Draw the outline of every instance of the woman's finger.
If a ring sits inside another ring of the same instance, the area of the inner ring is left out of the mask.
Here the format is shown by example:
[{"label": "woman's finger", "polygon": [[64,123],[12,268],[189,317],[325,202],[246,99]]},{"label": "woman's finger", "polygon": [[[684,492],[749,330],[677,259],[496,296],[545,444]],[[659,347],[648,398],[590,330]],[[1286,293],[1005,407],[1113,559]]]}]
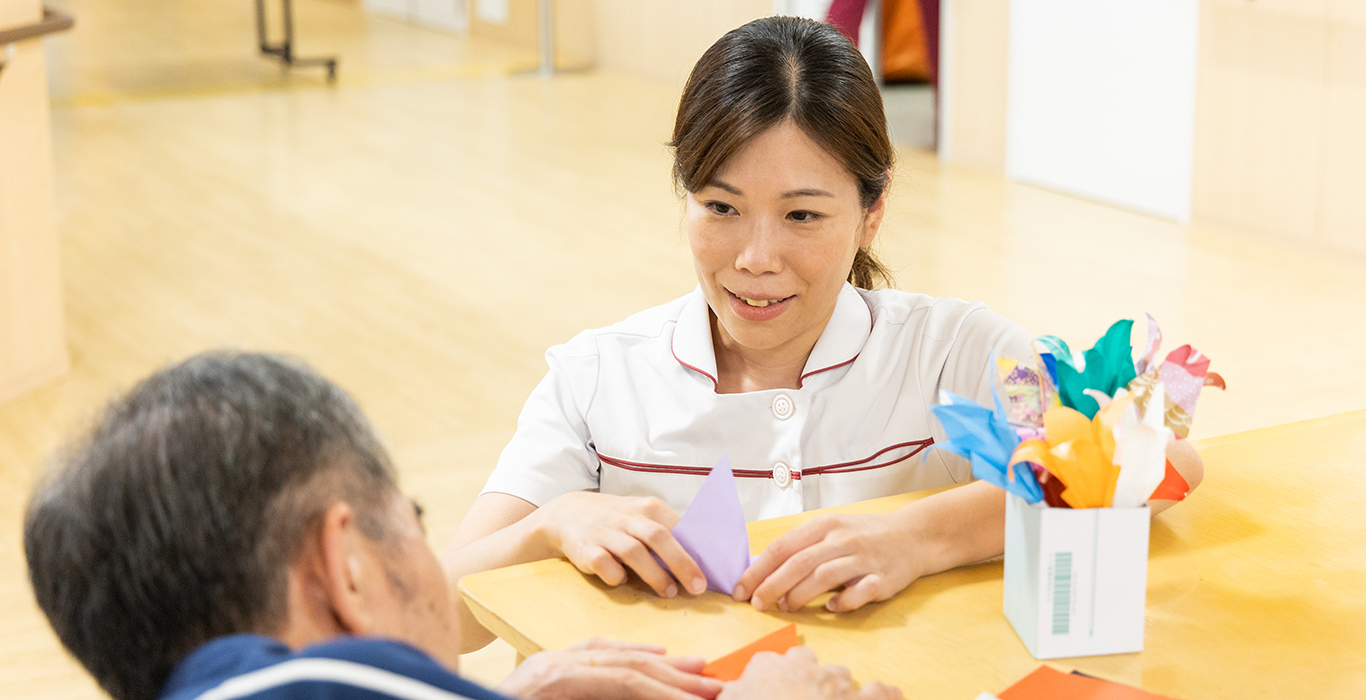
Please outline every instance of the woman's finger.
[{"label": "woman's finger", "polygon": [[818,564],[812,573],[792,587],[782,598],[787,611],[799,609],[820,595],[833,590],[868,573],[867,567],[856,556],[845,556]]},{"label": "woman's finger", "polygon": [[794,528],[772,542],[759,556],[742,575],[733,594],[736,600],[750,600],[762,584],[767,580],[794,555],[824,540],[827,534],[840,523],[836,517],[827,515],[818,517]]},{"label": "woman's finger", "polygon": [[640,497],[630,499],[634,508],[645,517],[658,523],[667,529],[672,529],[680,519],[680,515],[658,497]]},{"label": "woman's finger", "polygon": [[596,545],[587,545],[581,549],[567,555],[576,568],[585,573],[597,576],[609,585],[615,586],[625,582],[626,578],[626,571],[606,548]]},{"label": "woman's finger", "polygon": [[636,572],[642,580],[661,597],[671,598],[677,594],[677,586],[673,579],[655,559],[646,545],[638,539],[623,530],[604,534],[604,546],[618,561]]},{"label": "woman's finger", "polygon": [[664,563],[668,570],[681,583],[687,591],[695,595],[706,591],[707,582],[700,568],[673,535],[671,531],[659,523],[651,520],[636,519],[627,525],[627,533],[646,544]]},{"label": "woman's finger", "polygon": [[857,609],[868,603],[889,598],[884,589],[885,579],[878,574],[870,573],[855,583],[831,598],[826,605],[827,609],[836,612],[843,612]]},{"label": "woman's finger", "polygon": [[751,597],[751,601],[756,610],[762,611],[788,594],[792,588],[812,574],[818,566],[829,560],[844,556],[845,553],[827,543],[822,541],[795,553],[758,585]]}]

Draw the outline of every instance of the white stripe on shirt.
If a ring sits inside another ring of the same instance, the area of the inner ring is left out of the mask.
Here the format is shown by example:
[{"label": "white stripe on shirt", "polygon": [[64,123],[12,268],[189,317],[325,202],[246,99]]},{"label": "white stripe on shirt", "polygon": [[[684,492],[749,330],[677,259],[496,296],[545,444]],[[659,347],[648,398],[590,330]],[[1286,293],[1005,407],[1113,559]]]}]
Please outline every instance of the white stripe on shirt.
[{"label": "white stripe on shirt", "polygon": [[342,660],[305,658],[292,660],[234,677],[199,695],[195,700],[231,700],[248,696],[286,684],[303,681],[319,681],[348,685],[386,694],[405,700],[465,700],[463,696],[405,676],[371,666]]}]

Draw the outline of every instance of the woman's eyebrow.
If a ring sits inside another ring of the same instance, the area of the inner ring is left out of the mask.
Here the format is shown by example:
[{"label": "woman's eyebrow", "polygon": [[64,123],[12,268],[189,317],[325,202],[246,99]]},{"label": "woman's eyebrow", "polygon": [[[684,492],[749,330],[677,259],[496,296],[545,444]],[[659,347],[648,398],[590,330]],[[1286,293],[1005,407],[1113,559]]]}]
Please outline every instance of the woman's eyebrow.
[{"label": "woman's eyebrow", "polygon": [[[823,197],[836,198],[835,194],[828,191],[816,188],[806,188],[785,192],[780,196],[784,199],[790,199],[804,197]],[[743,196],[743,192],[738,188],[723,181],[719,180],[713,180],[706,185],[709,187],[715,187],[738,196]]]},{"label": "woman's eyebrow", "polygon": [[817,189],[801,189],[787,192],[782,195],[782,199],[788,199],[804,197],[827,197],[834,198],[836,195],[828,191]]},{"label": "woman's eyebrow", "polygon": [[743,196],[743,192],[738,188],[723,181],[719,180],[712,180],[707,185],[707,187],[715,187],[723,190],[738,196]]}]

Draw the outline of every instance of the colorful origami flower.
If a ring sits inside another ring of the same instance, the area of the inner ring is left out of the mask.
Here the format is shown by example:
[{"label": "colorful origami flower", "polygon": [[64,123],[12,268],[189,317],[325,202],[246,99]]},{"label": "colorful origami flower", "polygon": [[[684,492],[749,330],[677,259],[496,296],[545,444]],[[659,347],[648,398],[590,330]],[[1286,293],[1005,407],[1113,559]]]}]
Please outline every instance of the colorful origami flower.
[{"label": "colorful origami flower", "polygon": [[1065,486],[1061,494],[1064,502],[1074,508],[1142,506],[1165,476],[1165,449],[1173,434],[1164,424],[1162,414],[1156,410],[1147,411],[1140,419],[1133,395],[1122,389],[1114,400],[1106,402],[1090,420],[1074,409],[1061,407],[1050,410],[1045,416],[1045,439],[1024,441],[1016,448],[1010,463],[1012,467],[1021,462],[1038,464]]},{"label": "colorful origami flower", "polygon": [[1077,410],[1090,420],[1099,409],[1099,404],[1089,393],[1096,392],[1112,397],[1118,390],[1125,387],[1137,376],[1130,342],[1133,320],[1121,320],[1112,325],[1101,339],[1090,349],[1078,356],[1072,353],[1065,342],[1053,336],[1042,336],[1035,341],[1047,348],[1055,363],[1056,382],[1062,405]]}]

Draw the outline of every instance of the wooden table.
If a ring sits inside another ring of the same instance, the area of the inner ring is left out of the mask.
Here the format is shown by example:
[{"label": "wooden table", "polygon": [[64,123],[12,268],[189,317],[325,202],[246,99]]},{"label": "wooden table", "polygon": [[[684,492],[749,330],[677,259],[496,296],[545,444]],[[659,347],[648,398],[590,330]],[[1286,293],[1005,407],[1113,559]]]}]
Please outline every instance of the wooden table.
[{"label": "wooden table", "polygon": [[[1152,525],[1144,652],[1060,660],[1051,663],[1186,700],[1213,698],[1366,698],[1366,410],[1199,441],[1206,468],[1206,481],[1187,502],[1156,517]],[[892,600],[839,616],[814,605],[793,614],[763,613],[714,593],[663,600],[637,581],[612,589],[582,574],[564,560],[547,560],[466,576],[459,587],[478,619],[524,655],[559,648],[592,636],[664,644],[671,652],[714,658],[792,621],[822,661],[847,665],[859,681],[881,680],[901,686],[910,698],[969,700],[982,691],[999,692],[1038,666],[1002,614],[1002,566],[999,559],[920,579]],[[816,512],[750,523],[751,546],[755,551]],[[830,509],[842,512],[882,512],[922,496],[906,494]]]}]

